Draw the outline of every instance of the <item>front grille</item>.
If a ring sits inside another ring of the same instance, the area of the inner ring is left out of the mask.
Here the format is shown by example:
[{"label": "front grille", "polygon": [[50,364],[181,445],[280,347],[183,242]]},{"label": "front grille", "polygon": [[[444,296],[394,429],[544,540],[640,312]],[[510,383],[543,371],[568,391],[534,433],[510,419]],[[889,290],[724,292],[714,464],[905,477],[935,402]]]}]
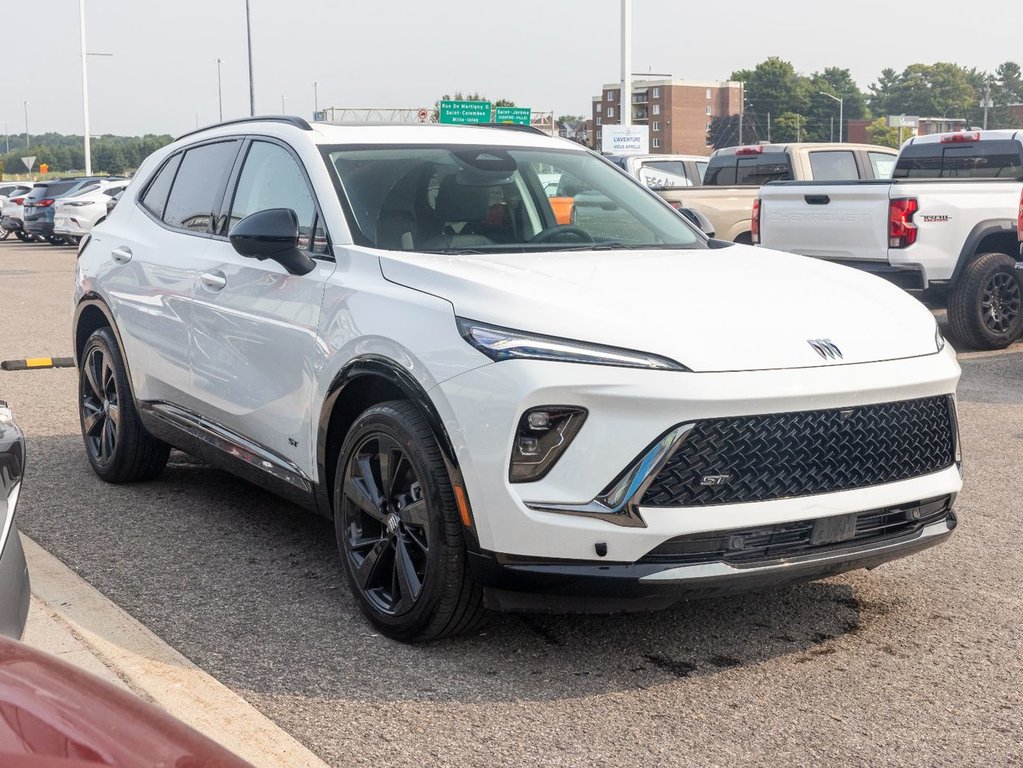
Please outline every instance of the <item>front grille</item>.
[{"label": "front grille", "polygon": [[955,459],[955,430],[949,395],[849,408],[698,421],[678,449],[658,473],[643,496],[639,506],[704,506],[797,497],[878,485],[925,475],[951,466]]},{"label": "front grille", "polygon": [[847,515],[725,531],[717,531],[677,537],[664,542],[641,559],[641,563],[688,565],[722,562],[748,565],[790,557],[819,553],[835,549],[876,544],[914,534],[927,525],[949,517],[952,501],[951,495]]}]

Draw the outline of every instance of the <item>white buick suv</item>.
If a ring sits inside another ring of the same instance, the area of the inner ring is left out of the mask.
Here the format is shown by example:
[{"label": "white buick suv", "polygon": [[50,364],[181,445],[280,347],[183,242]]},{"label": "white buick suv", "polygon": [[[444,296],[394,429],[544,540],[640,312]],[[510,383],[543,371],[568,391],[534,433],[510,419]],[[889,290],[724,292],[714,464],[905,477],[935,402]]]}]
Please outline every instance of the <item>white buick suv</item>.
[{"label": "white buick suv", "polygon": [[281,117],[234,121],[186,135],[147,159],[110,216],[81,244],[72,335],[80,376],[79,403],[86,454],[99,477],[117,483],[156,478],[174,446],[332,517],[350,587],[369,620],[388,636],[411,641],[442,637],[475,627],[487,610],[609,611],[664,607],[688,596],[710,596],[868,568],[942,542],[956,525],[953,503],[962,483],[954,393],[960,371],[930,312],[895,286],[859,271],[793,255],[709,240],[643,185],[579,145],[512,126],[332,126]]}]

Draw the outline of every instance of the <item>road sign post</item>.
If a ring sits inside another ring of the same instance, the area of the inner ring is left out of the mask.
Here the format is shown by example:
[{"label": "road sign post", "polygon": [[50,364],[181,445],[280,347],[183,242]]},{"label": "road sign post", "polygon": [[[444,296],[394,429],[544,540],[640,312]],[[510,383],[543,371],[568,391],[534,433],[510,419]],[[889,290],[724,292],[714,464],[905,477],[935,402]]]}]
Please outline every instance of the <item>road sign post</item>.
[{"label": "road sign post", "polygon": [[487,123],[491,122],[491,101],[440,101],[440,109],[439,122],[447,124],[464,124]]}]

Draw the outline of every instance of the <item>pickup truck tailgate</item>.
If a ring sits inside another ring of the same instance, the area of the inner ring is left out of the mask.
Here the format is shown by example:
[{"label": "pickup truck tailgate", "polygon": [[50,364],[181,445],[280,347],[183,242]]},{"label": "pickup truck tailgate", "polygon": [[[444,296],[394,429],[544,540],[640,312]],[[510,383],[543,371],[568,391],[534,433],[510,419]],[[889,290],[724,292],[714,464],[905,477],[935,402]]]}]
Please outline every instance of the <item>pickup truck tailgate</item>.
[{"label": "pickup truck tailgate", "polygon": [[774,182],[761,187],[760,229],[762,245],[773,249],[841,261],[886,261],[888,251],[887,232],[890,180],[877,182],[861,181],[851,183],[833,182]]}]

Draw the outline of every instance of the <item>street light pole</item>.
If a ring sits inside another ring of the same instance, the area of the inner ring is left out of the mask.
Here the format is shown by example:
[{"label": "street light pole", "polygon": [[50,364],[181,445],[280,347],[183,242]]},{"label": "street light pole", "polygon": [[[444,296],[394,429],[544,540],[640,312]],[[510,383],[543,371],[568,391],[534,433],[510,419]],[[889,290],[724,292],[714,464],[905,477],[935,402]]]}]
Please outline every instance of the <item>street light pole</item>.
[{"label": "street light pole", "polygon": [[92,176],[90,127],[89,118],[88,84],[87,71],[86,31],[85,22],[85,0],[79,0],[80,10],[81,63],[82,77],[84,126],[84,141],[85,175]]},{"label": "street light pole", "polygon": [[215,61],[217,65],[218,79],[218,97],[219,117],[219,121],[223,123],[222,94],[222,75],[221,71],[222,59],[218,57]]},{"label": "street light pole", "polygon": [[631,126],[632,83],[631,76],[631,50],[632,0],[622,0],[621,7],[622,18],[621,23],[621,54],[622,58],[621,65],[621,101],[620,105],[621,113],[620,123],[624,126]]},{"label": "street light pole", "polygon": [[255,116],[255,98],[253,68],[252,41],[250,11],[250,4],[249,0],[245,0],[247,38],[248,60],[249,85],[250,95],[250,116]]},{"label": "street light pole", "polygon": [[28,121],[27,101],[24,101],[25,130],[26,142],[26,148],[30,148],[30,143]]},{"label": "street light pole", "polygon": [[319,112],[318,107],[318,82],[314,82],[314,120]]},{"label": "street light pole", "polygon": [[843,142],[844,114],[844,99],[825,92],[821,92],[819,93],[839,103],[839,143]]},{"label": "street light pole", "polygon": [[282,115],[286,114],[285,101],[285,97],[283,94],[281,97]]}]

